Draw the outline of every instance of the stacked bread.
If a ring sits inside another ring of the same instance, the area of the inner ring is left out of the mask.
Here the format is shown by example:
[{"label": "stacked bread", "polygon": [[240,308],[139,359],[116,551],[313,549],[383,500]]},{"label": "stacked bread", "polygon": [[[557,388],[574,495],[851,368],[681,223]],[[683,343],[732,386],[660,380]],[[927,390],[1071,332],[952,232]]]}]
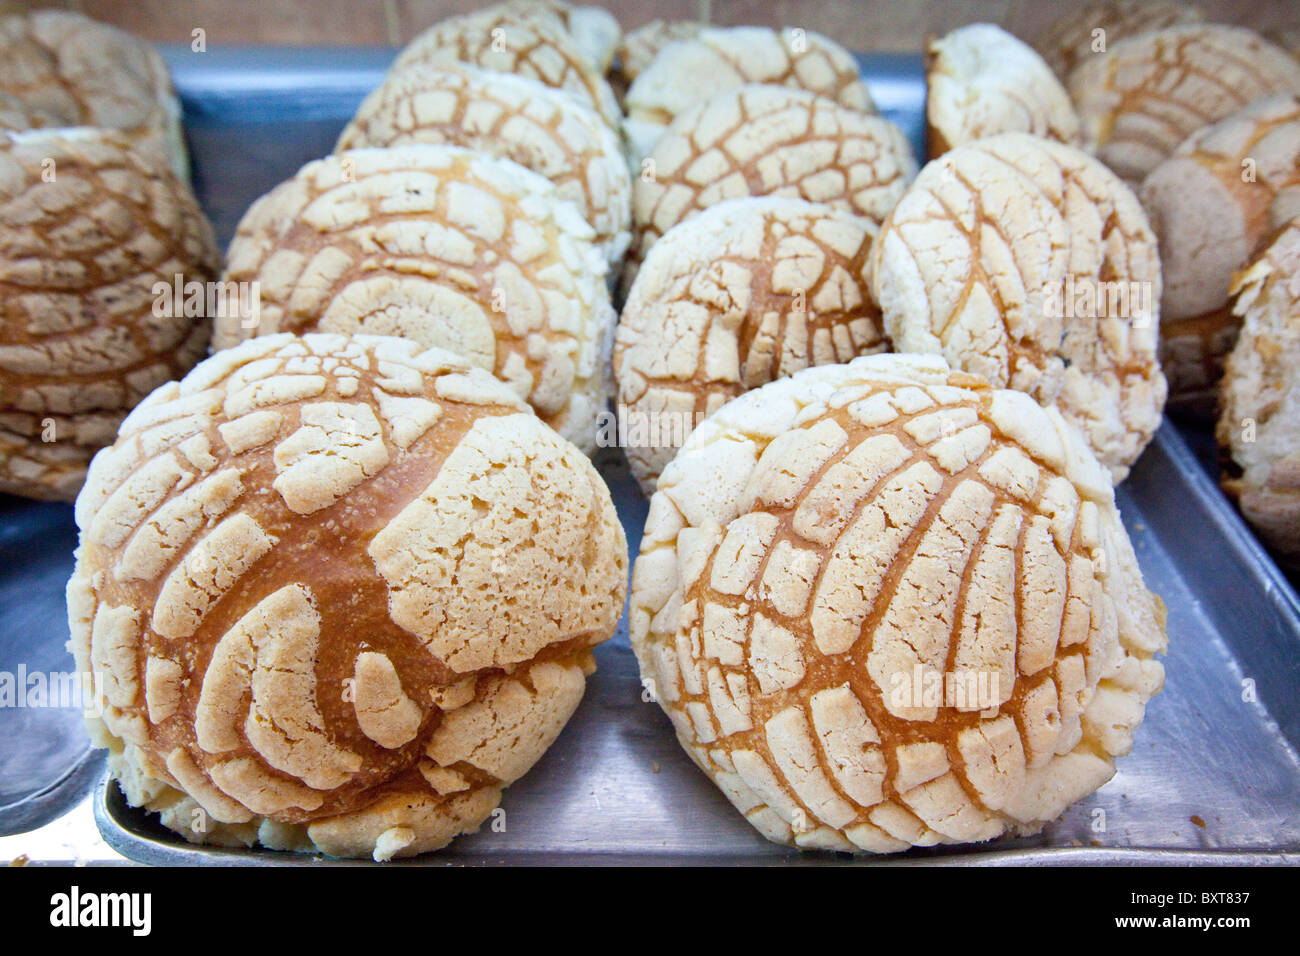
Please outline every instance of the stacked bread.
[{"label": "stacked bread", "polygon": [[118,423],[151,389],[186,372],[205,353],[210,327],[201,311],[182,307],[169,292],[212,279],[220,264],[211,231],[189,188],[177,102],[165,64],[155,50],[125,33],[72,13],[41,11],[0,18],[0,228],[4,234],[0,265],[0,491],[42,499],[71,500],[81,486],[92,454],[112,439]]}]

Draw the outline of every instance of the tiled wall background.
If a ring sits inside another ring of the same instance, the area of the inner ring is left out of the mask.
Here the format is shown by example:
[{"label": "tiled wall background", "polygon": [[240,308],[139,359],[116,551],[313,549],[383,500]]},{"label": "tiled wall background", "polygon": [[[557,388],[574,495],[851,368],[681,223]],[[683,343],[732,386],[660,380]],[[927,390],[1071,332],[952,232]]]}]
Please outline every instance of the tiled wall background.
[{"label": "tiled wall background", "polygon": [[[421,30],[445,16],[488,5],[480,0],[30,0],[0,0],[0,12],[41,6],[72,9],[120,26],[154,42],[188,42],[195,27],[205,29],[208,43],[314,45],[403,45]],[[610,9],[627,28],[658,18],[703,19],[722,25],[750,24],[800,26],[829,35],[852,50],[915,51],[921,49],[926,36],[976,21],[995,22],[1022,36],[1030,37],[1077,5],[1059,0],[588,0]],[[1241,24],[1265,31],[1300,29],[1300,0],[1197,0],[1210,19]]]}]

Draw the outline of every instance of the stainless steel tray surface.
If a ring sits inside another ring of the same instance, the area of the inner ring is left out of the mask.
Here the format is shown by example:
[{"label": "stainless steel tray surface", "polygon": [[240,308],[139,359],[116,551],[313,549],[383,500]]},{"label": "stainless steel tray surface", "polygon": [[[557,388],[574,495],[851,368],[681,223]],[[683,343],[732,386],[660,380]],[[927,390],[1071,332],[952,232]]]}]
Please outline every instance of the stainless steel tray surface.
[{"label": "stainless steel tray surface", "polygon": [[[932,848],[858,862],[1034,864],[1300,863],[1300,599],[1168,422],[1118,494],[1147,582],[1168,604],[1170,644],[1165,691],[1152,702],[1134,749],[1111,782],[1035,837],[960,848]],[[846,855],[789,851],[762,840],[685,756],[658,706],[644,702],[624,619],[615,638],[597,650],[598,671],[577,714],[541,763],[505,793],[505,830],[486,829],[408,864],[662,862],[818,864],[850,861]],[[309,160],[329,151],[341,126],[380,76],[393,51],[167,50],[186,113],[197,190],[226,242],[246,205]],[[0,535],[34,521],[28,539],[48,538],[50,550],[39,565],[39,588],[28,581],[30,568],[0,567],[4,641],[17,626],[32,655],[66,641],[60,588],[71,568],[71,521],[66,509],[5,500]],[[134,861],[159,864],[344,865],[303,855],[193,847],[126,803],[109,781],[95,792],[94,815],[107,844]],[[919,56],[862,57],[863,70],[878,103],[921,148],[924,94]],[[647,507],[617,452],[600,460],[635,556]],[[12,716],[0,710],[0,762],[12,740]],[[14,652],[0,642],[0,670]]]}]

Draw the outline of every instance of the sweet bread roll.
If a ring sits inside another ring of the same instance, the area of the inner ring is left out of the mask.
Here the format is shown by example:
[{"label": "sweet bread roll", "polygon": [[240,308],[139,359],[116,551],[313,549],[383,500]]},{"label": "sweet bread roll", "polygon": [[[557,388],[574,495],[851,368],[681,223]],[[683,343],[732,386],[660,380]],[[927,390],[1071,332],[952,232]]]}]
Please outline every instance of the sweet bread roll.
[{"label": "sweet bread roll", "polygon": [[1231,458],[1223,485],[1238,501],[1243,513],[1263,538],[1293,570],[1300,572],[1300,219],[1293,220],[1236,279],[1234,312],[1243,322],[1239,339],[1228,358],[1221,388],[1221,411],[1216,436]]},{"label": "sweet bread roll", "polygon": [[556,16],[532,5],[501,4],[473,13],[447,18],[420,34],[396,57],[389,75],[410,69],[421,70],[459,62],[502,73],[515,73],[569,93],[598,112],[612,129],[619,130],[622,118],[617,101],[603,74],[603,68],[593,64],[590,51],[583,50]]},{"label": "sweet bread roll", "polygon": [[156,155],[136,152],[136,141],[117,131],[76,128],[0,133],[0,271],[5,279],[0,285],[0,491],[45,499],[72,500],[95,450],[112,440],[117,424],[131,407],[160,384],[185,373],[206,351],[211,326],[202,309],[187,309],[171,295],[177,283],[208,282],[220,266],[211,229],[190,192]]},{"label": "sweet bread roll", "polygon": [[1022,133],[1006,133],[959,147],[927,165],[885,221],[873,250],[872,291],[883,312],[888,333],[898,351],[942,354],[953,366],[988,378],[994,385],[1026,391],[1044,405],[1054,405],[1081,430],[1096,455],[1119,482],[1159,427],[1167,389],[1157,352],[1161,276],[1155,237],[1135,196],[1112,172],[1078,149]]},{"label": "sweet bread roll", "polygon": [[1079,62],[1100,53],[1116,42],[1143,33],[1168,27],[1200,23],[1204,19],[1201,11],[1193,5],[1177,0],[1102,0],[1077,7],[1072,6],[1053,24],[1034,39],[1033,46],[1063,82]]},{"label": "sweet bread roll", "polygon": [[926,109],[930,159],[936,157],[952,147],[1002,132],[1021,131],[1075,145],[1079,138],[1079,121],[1065,89],[1034,50],[993,24],[977,23],[953,31],[930,44],[926,68],[927,98]]},{"label": "sweet bread roll", "polygon": [[77,669],[94,675],[103,715],[89,722],[129,803],[159,813],[162,823],[192,841],[383,858],[424,853],[476,828],[498,804],[502,789],[527,771],[555,739],[581,698],[594,647],[611,635],[623,609],[626,544],[606,487],[585,456],[540,421],[498,380],[447,352],[388,337],[278,334],[214,354],[181,381],[160,387],[126,419],[116,444],[96,457],[75,511],[81,540],[67,598]]},{"label": "sweet bread roll", "polygon": [[368,96],[337,142],[336,151],[417,143],[458,145],[510,159],[552,181],[561,197],[573,201],[596,233],[596,241],[611,262],[620,261],[630,242],[631,210],[631,180],[618,137],[595,113],[563,92],[521,76],[497,73],[457,64],[395,73]]},{"label": "sweet bread roll", "polygon": [[1264,97],[1226,119],[1197,131],[1146,177],[1139,194],[1159,241],[1164,283],[1161,311],[1161,353],[1170,388],[1170,406],[1212,419],[1221,366],[1235,339],[1240,321],[1232,312],[1228,294],[1235,270],[1241,269],[1267,238],[1300,213],[1300,95]]},{"label": "sweet bread roll", "polygon": [[813,365],[842,362],[887,348],[881,317],[868,289],[868,264],[875,228],[869,221],[845,211],[802,200],[762,197],[725,201],[670,230],[654,248],[637,277],[621,315],[613,351],[620,415],[626,431],[625,449],[633,473],[647,494],[696,422],[742,392]]},{"label": "sweet bread roll", "polygon": [[609,363],[615,319],[605,282],[606,265],[590,228],[547,180],[512,162],[458,147],[414,145],[350,151],[310,163],[251,207],[240,224],[228,252],[227,280],[260,282],[260,320],[253,329],[234,316],[217,322],[213,346],[224,349],[251,335],[283,331],[363,332],[408,337],[424,346],[446,347],[504,380],[560,433],[589,452],[594,447],[596,419],[613,387]]},{"label": "sweet bread roll", "polygon": [[120,130],[136,148],[161,157],[182,180],[188,176],[188,160],[180,123],[181,112],[165,62],[152,46],[125,32],[76,13],[40,9],[30,13],[0,17],[0,91],[21,102],[30,111],[25,125],[11,125],[6,128],[65,127],[88,126]]},{"label": "sweet bread roll", "polygon": [[724,91],[748,84],[765,84],[805,90],[825,97],[850,110],[874,114],[876,110],[853,56],[828,38],[795,27],[777,31],[764,27],[703,28],[695,38],[668,44],[638,76],[626,95],[627,118],[625,128],[634,159],[650,155],[658,139],[675,118]]},{"label": "sweet bread roll", "polygon": [[640,263],[656,241],[678,223],[724,199],[769,195],[824,203],[879,223],[893,206],[917,171],[908,139],[892,122],[841,106],[807,91],[776,86],[754,85],[726,91],[678,116],[656,144],[633,188],[634,240],[624,278],[626,288]]},{"label": "sweet bread roll", "polygon": [[616,18],[607,10],[598,6],[578,6],[559,0],[507,0],[496,7],[522,17],[551,16],[560,24],[578,49],[582,51],[596,71],[602,74],[609,70],[622,38],[622,30]]},{"label": "sweet bread roll", "polygon": [[616,51],[615,65],[611,73],[611,81],[614,85],[616,93],[623,95],[640,74],[647,69],[661,50],[672,43],[697,37],[707,26],[705,22],[680,20],[670,21],[657,19],[627,33],[623,37]]},{"label": "sweet bread roll", "polygon": [[977,377],[953,372],[936,356],[881,355],[806,370],[744,394],[703,422],[659,479],[633,574],[629,629],[646,687],[670,716],[682,746],[752,825],[771,840],[804,848],[876,852],[1034,832],[1109,780],[1163,680],[1164,607],[1145,587],[1107,477],[1072,425],[1019,392],[991,388]]},{"label": "sweet bread roll", "polygon": [[1085,58],[1071,73],[1067,86],[1080,118],[1085,145],[1096,148],[1096,155],[1121,177],[1135,186],[1190,135],[1204,126],[1226,118],[1262,96],[1300,92],[1300,62],[1248,29],[1217,24],[1174,27],[1141,34],[1109,45],[1105,53]]}]

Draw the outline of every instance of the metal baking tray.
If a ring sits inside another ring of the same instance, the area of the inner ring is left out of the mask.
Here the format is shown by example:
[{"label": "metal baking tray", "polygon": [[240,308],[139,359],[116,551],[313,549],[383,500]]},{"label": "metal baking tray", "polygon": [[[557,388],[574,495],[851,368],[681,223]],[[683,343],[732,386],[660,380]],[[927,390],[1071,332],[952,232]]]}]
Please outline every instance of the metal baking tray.
[{"label": "metal baking tray", "polygon": [[[934,848],[856,862],[1063,865],[1085,864],[1300,863],[1300,598],[1253,537],[1176,428],[1167,423],[1117,494],[1147,582],[1170,606],[1166,690],[1152,702],[1132,755],[1119,761],[1117,777],[1035,837],[957,848]],[[596,651],[599,668],[574,719],[536,767],[505,793],[505,830],[484,829],[435,854],[389,865],[636,862],[823,864],[851,861],[845,854],[793,852],[762,840],[685,756],[658,706],[644,702],[624,620],[614,638]],[[184,105],[197,190],[225,242],[248,203],[310,159],[329,151],[338,131],[391,59],[392,50],[213,50],[205,54],[166,49]],[[20,607],[31,652],[66,641],[62,604],[51,593],[71,569],[71,520],[66,508],[6,502],[0,521],[30,525],[29,539],[52,543],[38,582],[23,582],[19,567],[0,567],[1,624],[7,630]],[[102,781],[94,798],[95,819],[108,845],[135,861],[158,864],[350,866],[304,855],[191,846],[124,801],[112,781]],[[925,88],[919,56],[863,56],[863,71],[883,112],[902,126],[920,152]],[[617,452],[599,461],[636,554],[647,507]],[[13,735],[0,710],[0,776]]]}]

